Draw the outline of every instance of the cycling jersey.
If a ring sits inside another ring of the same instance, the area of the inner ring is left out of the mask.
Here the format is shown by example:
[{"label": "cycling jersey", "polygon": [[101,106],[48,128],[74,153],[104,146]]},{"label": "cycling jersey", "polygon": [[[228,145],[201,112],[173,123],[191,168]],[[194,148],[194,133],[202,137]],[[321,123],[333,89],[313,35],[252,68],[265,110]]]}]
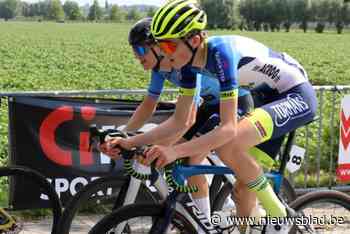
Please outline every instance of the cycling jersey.
[{"label": "cycling jersey", "polygon": [[[219,114],[220,106],[219,104],[214,105],[205,103],[199,107],[197,113],[195,124],[187,131],[183,137],[184,139],[189,140],[198,133],[203,134],[207,133],[205,132],[200,132],[202,128],[206,123],[209,118],[214,114]],[[238,97],[238,108],[237,112],[239,117],[240,118],[247,114],[248,113],[253,110],[254,106],[254,102],[252,97],[248,91],[248,95],[243,95]]]},{"label": "cycling jersey", "polygon": [[[201,91],[196,93],[196,100],[198,101],[199,95],[203,99],[205,103],[211,105],[217,105],[220,101],[220,85],[218,81],[215,77],[201,74],[197,74],[196,79],[195,88]],[[158,99],[163,90],[165,80],[167,80],[173,84],[178,87],[181,85],[181,73],[174,70],[170,72],[158,71],[153,70],[152,72],[151,79],[148,90],[148,95],[154,99]],[[239,89],[239,96],[243,96],[248,95],[249,91],[243,89]]]},{"label": "cycling jersey", "polygon": [[208,38],[206,45],[207,47],[206,59],[206,63],[203,69],[196,68],[189,65],[184,66],[181,70],[182,79],[180,85],[184,89],[193,89],[196,85],[196,74],[199,73],[215,77],[219,81],[221,94],[222,98],[228,98],[236,93],[232,90],[236,90],[239,86],[246,86],[250,88],[255,88],[262,85],[281,93],[291,88],[308,80],[306,73],[300,64],[295,60],[285,53],[279,53],[252,39],[240,36],[216,36]]},{"label": "cycling jersey", "polygon": [[302,66],[294,59],[285,53],[276,52],[255,40],[240,36],[215,36],[208,39],[206,44],[206,63],[203,69],[194,67],[189,64],[181,68],[181,80],[180,85],[183,94],[192,94],[196,85],[196,80],[198,72],[206,76],[214,77],[218,80],[220,88],[220,99],[223,100],[237,98],[237,87],[248,87],[254,93],[259,93],[259,100],[263,103],[246,117],[250,121],[261,138],[261,144],[251,148],[250,153],[270,165],[272,161],[266,160],[266,156],[275,157],[285,134],[309,122],[314,118],[317,106],[317,102],[315,93]]}]

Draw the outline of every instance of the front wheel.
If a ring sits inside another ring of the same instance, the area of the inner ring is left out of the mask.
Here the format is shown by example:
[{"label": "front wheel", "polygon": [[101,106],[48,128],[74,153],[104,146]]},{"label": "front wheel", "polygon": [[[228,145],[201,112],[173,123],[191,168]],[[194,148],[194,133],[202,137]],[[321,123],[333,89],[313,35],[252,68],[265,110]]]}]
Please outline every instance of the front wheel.
[{"label": "front wheel", "polygon": [[298,198],[289,205],[304,219],[298,219],[298,222],[305,221],[309,225],[295,225],[290,232],[290,234],[301,233],[333,234],[334,233],[344,234],[349,233],[350,227],[350,196],[341,192],[329,190],[322,191],[310,192]]},{"label": "front wheel", "polygon": [[[72,229],[89,230],[95,222],[105,215],[122,206],[128,194],[127,193],[130,182],[130,178],[126,179],[122,179],[118,176],[110,176],[97,179],[81,189],[70,201],[66,206],[61,219],[59,227],[59,234],[66,234],[70,233]],[[157,203],[157,200],[149,189],[142,183],[140,185],[140,191],[133,191],[138,194],[135,201],[135,202],[148,201],[151,203]]]},{"label": "front wheel", "polygon": [[[128,205],[114,211],[106,216],[97,223],[89,232],[89,234],[103,234],[107,233],[112,234],[139,234],[148,233],[151,229],[153,223],[157,220],[161,220],[165,215],[165,209],[163,205],[159,204],[135,204],[131,205]],[[197,232],[190,223],[179,213],[175,212],[173,219],[171,220],[171,224],[166,233],[169,234],[192,234]],[[118,225],[124,225],[127,223],[128,225],[128,230]],[[125,229],[123,232],[117,231]]]}]

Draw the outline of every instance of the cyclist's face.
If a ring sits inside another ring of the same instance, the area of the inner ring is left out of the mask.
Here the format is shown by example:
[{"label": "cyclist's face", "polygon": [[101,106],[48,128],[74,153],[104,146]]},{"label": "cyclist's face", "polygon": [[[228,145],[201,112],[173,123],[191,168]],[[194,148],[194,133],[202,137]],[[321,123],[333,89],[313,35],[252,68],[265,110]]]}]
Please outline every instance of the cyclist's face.
[{"label": "cyclist's face", "polygon": [[146,46],[135,46],[133,47],[133,51],[135,56],[143,66],[144,68],[144,70],[149,70],[155,67],[157,63],[157,59],[153,53],[151,49],[152,46],[144,45]]},{"label": "cyclist's face", "polygon": [[158,44],[162,52],[171,62],[171,66],[175,68],[176,69],[180,69],[190,61],[192,54],[190,50],[186,45],[183,40],[177,39],[167,39],[165,40],[159,40]]}]

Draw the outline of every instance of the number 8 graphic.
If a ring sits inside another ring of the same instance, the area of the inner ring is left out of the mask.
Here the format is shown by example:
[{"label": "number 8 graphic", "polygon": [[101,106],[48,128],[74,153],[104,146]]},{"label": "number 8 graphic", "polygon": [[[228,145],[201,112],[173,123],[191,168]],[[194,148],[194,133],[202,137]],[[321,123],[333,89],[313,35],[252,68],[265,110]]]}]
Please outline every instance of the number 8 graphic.
[{"label": "number 8 graphic", "polygon": [[295,165],[300,165],[302,161],[302,157],[294,155],[292,158],[292,163],[297,164]]}]

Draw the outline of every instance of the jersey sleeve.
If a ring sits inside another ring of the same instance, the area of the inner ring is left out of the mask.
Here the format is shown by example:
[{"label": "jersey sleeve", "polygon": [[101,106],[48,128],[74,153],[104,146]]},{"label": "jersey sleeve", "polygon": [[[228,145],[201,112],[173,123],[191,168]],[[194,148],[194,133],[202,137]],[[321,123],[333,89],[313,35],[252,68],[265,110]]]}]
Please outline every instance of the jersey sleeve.
[{"label": "jersey sleeve", "polygon": [[148,95],[156,100],[158,100],[161,93],[162,93],[164,85],[165,78],[160,72],[152,71],[151,78],[148,89]]},{"label": "jersey sleeve", "polygon": [[194,96],[196,95],[197,79],[197,73],[192,70],[191,67],[187,66],[186,66],[181,69],[181,75],[180,79],[179,86],[180,95],[187,96]]},{"label": "jersey sleeve", "polygon": [[236,98],[238,97],[237,65],[235,61],[239,58],[235,58],[235,54],[232,54],[232,49],[226,44],[223,43],[217,47],[214,52],[214,63],[215,73],[219,81],[220,85],[220,100],[224,100]]}]

